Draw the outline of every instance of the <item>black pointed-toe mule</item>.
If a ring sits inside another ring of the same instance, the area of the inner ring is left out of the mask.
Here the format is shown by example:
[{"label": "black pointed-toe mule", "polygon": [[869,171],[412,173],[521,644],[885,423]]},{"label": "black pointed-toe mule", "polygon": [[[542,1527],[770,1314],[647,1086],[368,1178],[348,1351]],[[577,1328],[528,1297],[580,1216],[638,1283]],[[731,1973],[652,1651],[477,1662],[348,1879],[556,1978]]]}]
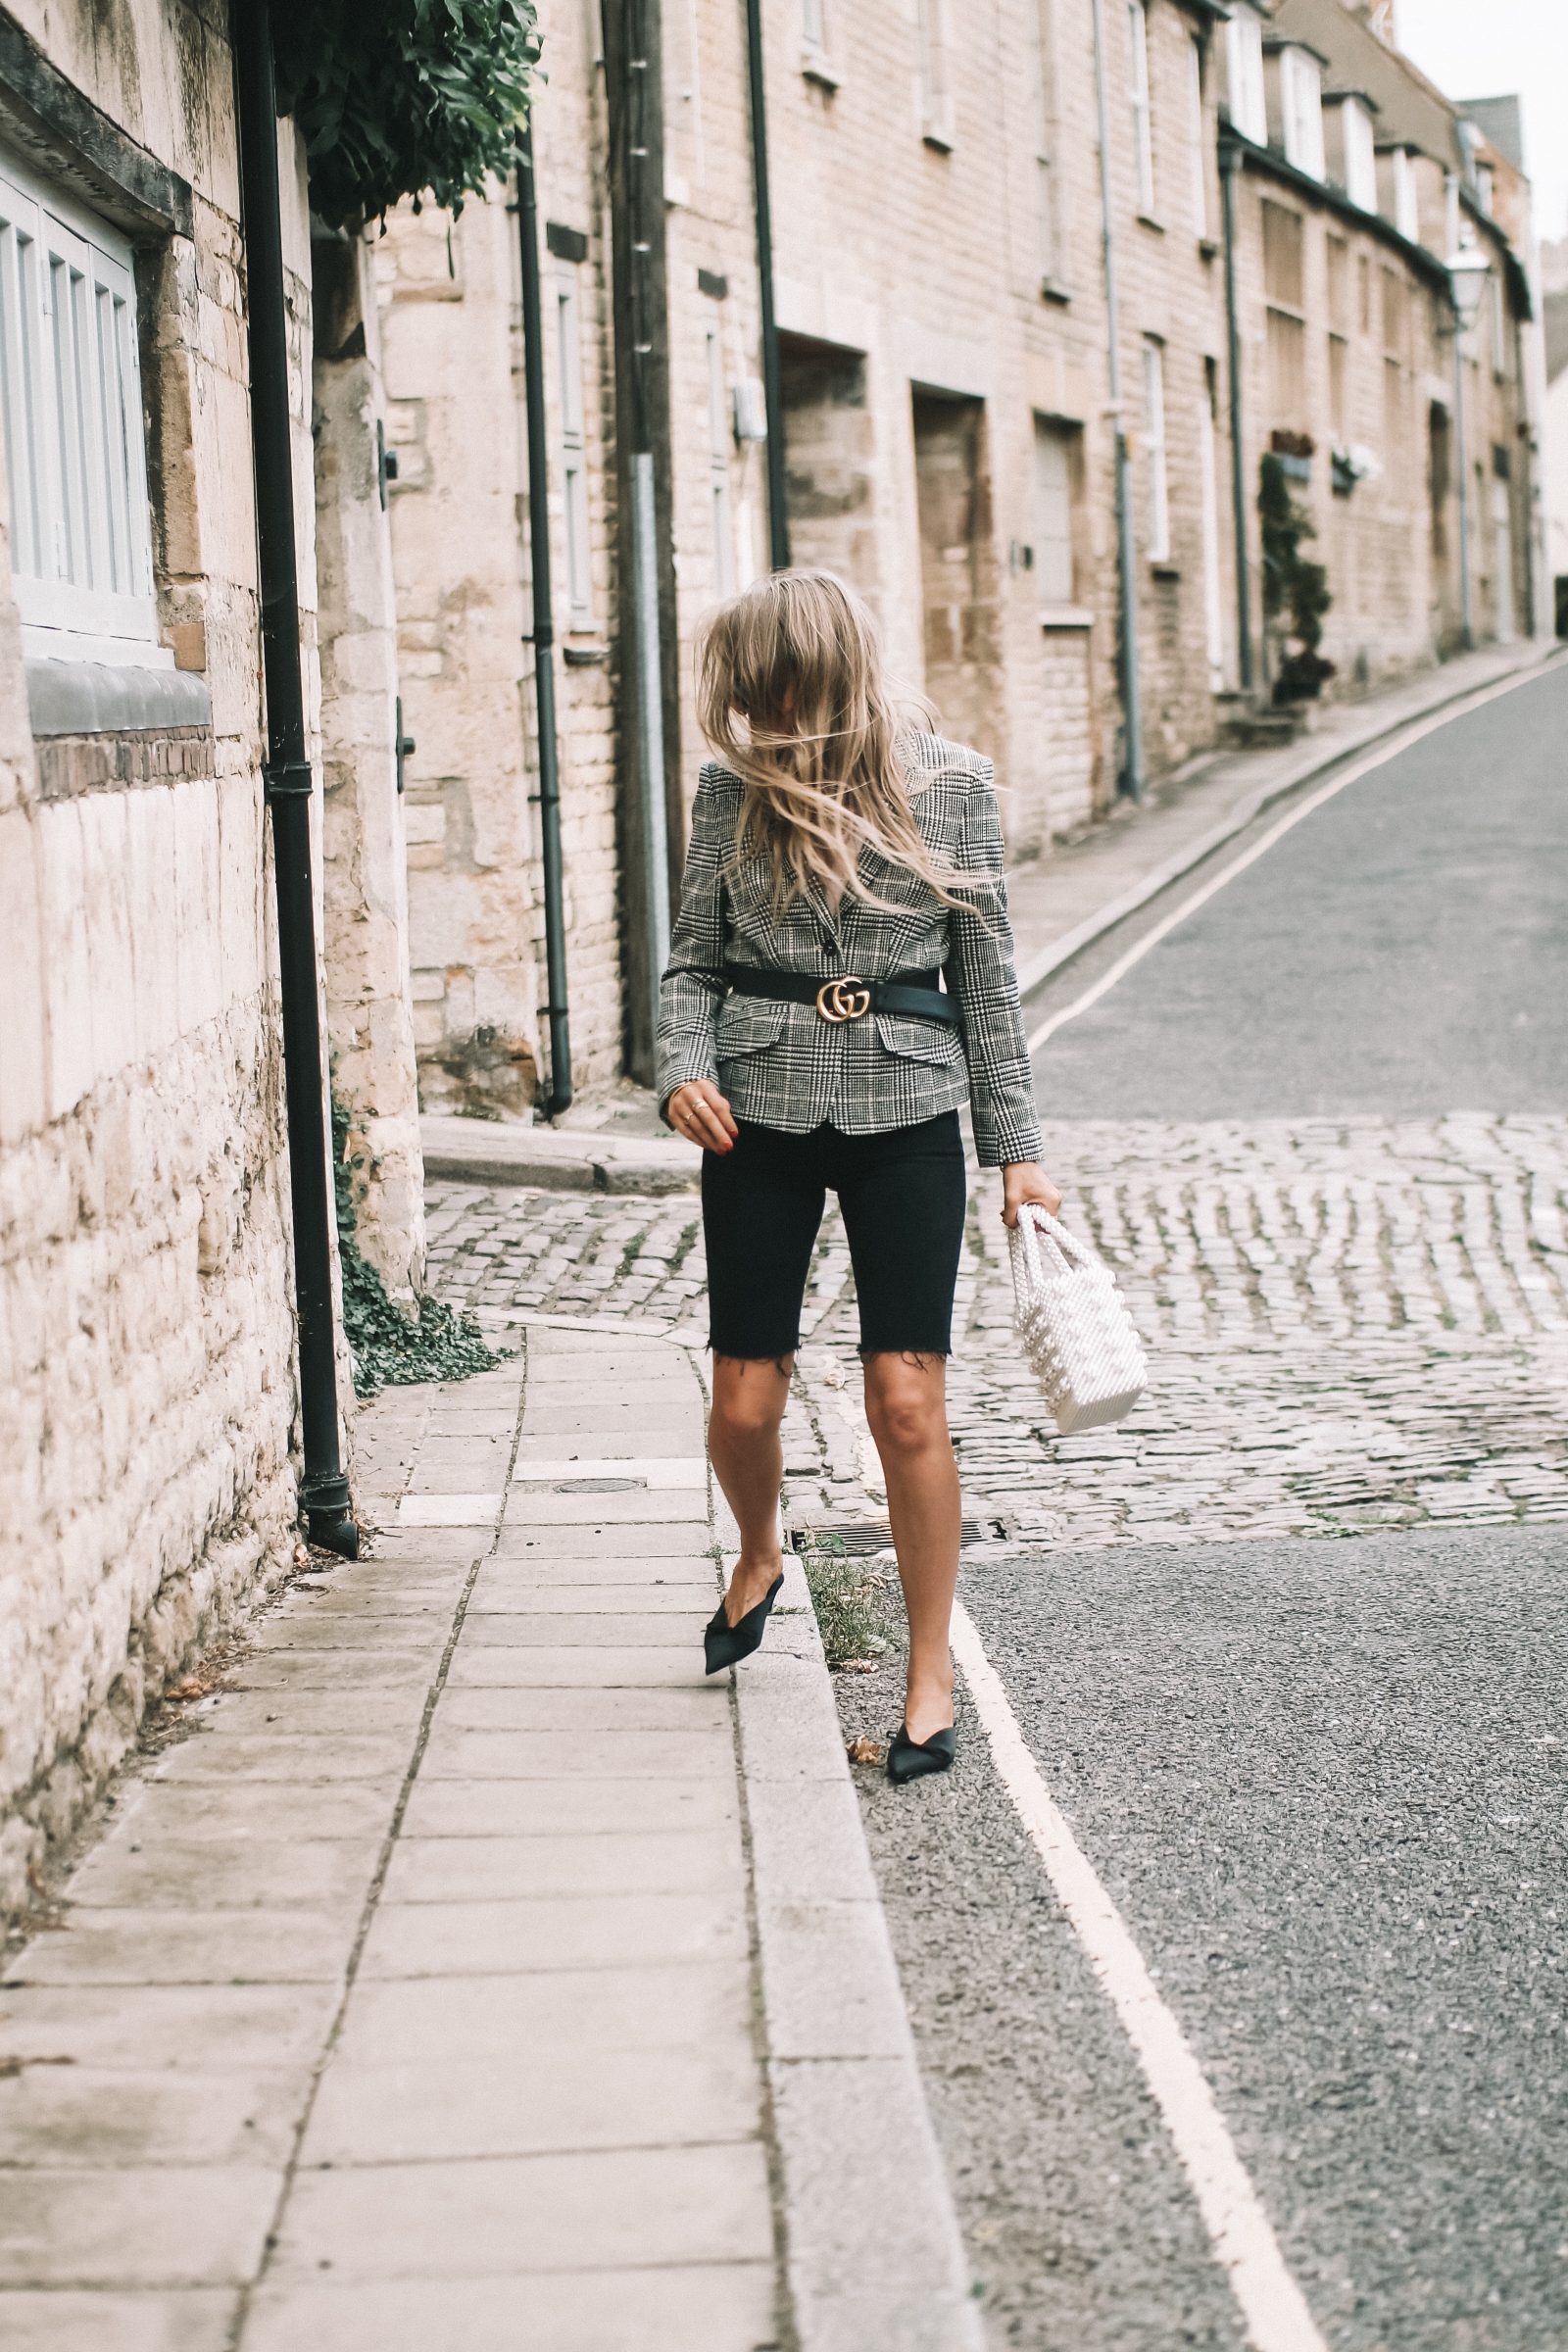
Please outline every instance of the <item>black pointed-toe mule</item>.
[{"label": "black pointed-toe mule", "polygon": [[917,1778],[950,1770],[954,1764],[956,1751],[956,1732],[954,1726],[939,1730],[923,1742],[916,1742],[909,1736],[906,1725],[902,1725],[888,1750],[887,1771],[890,1782],[901,1786]]},{"label": "black pointed-toe mule", "polygon": [[732,1625],[726,1619],[722,1602],[705,1630],[704,1641],[707,1674],[710,1676],[738,1663],[755,1652],[760,1645],[768,1617],[783,1581],[782,1573],[773,1583],[763,1598]]}]

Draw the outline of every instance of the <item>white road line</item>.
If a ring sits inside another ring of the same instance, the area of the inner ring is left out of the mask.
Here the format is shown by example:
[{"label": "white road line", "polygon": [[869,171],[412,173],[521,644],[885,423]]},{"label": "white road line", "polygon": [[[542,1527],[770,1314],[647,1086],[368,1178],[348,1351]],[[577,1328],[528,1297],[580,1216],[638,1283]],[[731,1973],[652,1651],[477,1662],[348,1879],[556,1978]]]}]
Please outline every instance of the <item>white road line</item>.
[{"label": "white road line", "polygon": [[1183,921],[1260,858],[1298,823],[1343,791],[1432,734],[1522,686],[1536,681],[1544,672],[1537,668],[1495,683],[1411,726],[1297,804],[1245,852],[1151,928],[1082,995],[1042,1023],[1026,1040],[1031,1059],[1054,1033],[1090,1009]]},{"label": "white road line", "polygon": [[1255,2352],[1328,2352],[1283,2255],[1204,2077],[1171,2010],[1164,2004],[1126,1925],[1046,1788],[1004,1689],[961,1603],[954,1607],[954,1653],[987,1736],[998,1772],[1043,1861],[1060,1902],[1133,2046],[1197,2198],[1217,2258],[1226,2271]]}]

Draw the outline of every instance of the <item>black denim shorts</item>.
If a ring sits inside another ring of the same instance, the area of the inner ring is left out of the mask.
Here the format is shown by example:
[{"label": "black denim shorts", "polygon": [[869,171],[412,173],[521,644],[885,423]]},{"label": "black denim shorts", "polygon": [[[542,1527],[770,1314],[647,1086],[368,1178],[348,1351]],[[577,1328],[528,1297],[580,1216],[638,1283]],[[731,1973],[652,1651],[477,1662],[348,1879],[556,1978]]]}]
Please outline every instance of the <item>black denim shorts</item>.
[{"label": "black denim shorts", "polygon": [[781,1358],[798,1348],[803,1296],[827,1191],[838,1194],[858,1299],[861,1352],[950,1353],[953,1304],[964,1227],[966,1181],[958,1114],[952,1110],[926,1121],[875,1134],[850,1136],[827,1124],[802,1135],[743,1122],[730,1153],[703,1155],[702,1196],[710,1301],[710,1344],[715,1354],[757,1360]]}]

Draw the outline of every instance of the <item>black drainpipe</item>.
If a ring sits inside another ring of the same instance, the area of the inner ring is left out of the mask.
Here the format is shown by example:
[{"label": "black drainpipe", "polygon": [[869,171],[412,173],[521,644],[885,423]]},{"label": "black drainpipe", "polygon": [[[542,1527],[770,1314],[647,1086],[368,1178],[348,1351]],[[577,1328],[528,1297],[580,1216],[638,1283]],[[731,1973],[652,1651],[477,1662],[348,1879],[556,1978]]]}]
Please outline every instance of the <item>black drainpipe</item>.
[{"label": "black drainpipe", "polygon": [[1240,689],[1249,695],[1253,689],[1254,671],[1248,544],[1248,510],[1241,347],[1236,275],[1236,187],[1243,157],[1235,136],[1222,128],[1219,149],[1223,209],[1233,520]]},{"label": "black drainpipe", "polygon": [[747,0],[748,63],[754,179],[754,198],[760,292],[760,338],[765,411],[770,560],[773,570],[787,568],[791,563],[786,488],[786,460],[780,358],[774,300],[773,264],[761,14],[761,0]]},{"label": "black drainpipe", "polygon": [[528,467],[534,666],[538,742],[540,821],[546,944],[550,1082],[545,1113],[552,1118],[566,1109],[573,1100],[563,892],[558,738],[556,716],[547,445],[537,208],[531,126],[523,127],[516,144]]},{"label": "black drainpipe", "polygon": [[263,786],[272,829],[296,1293],[304,1470],[300,1497],[311,1540],[350,1559],[358,1555],[358,1532],[340,1453],[321,1046],[311,843],[312,767],[309,760],[303,699],[273,60],[268,0],[238,0],[232,12],[247,293],[252,452],[257,516],[267,737]]}]

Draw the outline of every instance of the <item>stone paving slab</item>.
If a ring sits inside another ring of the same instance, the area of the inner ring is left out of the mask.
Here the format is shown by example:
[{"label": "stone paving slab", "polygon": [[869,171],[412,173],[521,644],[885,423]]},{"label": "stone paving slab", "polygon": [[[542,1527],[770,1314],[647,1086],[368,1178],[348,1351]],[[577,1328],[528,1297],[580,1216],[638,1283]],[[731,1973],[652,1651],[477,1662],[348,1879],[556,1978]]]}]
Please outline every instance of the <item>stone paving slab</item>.
[{"label": "stone paving slab", "polygon": [[9,2352],[226,2352],[238,2301],[236,2291],[193,2289],[169,2292],[0,2291],[0,2340]]},{"label": "stone paving slab", "polygon": [[39,2066],[24,2069],[0,2103],[0,2167],[95,2170],[125,2165],[262,2166],[280,2176],[291,2155],[298,2108],[308,2086],[308,2069],[260,2070],[195,2077],[161,2072]]},{"label": "stone paving slab", "polygon": [[421,1771],[421,1786],[451,1780],[484,1780],[497,1786],[527,1779],[568,1785],[581,1774],[617,1784],[710,1775],[722,1769],[729,1740],[728,1724],[673,1730],[576,1730],[567,1739],[548,1730],[488,1731],[443,1722],[432,1729]]},{"label": "stone paving slab", "polygon": [[745,1963],[750,1951],[750,1932],[727,1885],[713,1891],[512,1897],[430,1903],[383,1901],[374,1917],[361,1959],[361,1978],[483,1975],[533,1970],[591,1970],[700,1961]]},{"label": "stone paving slab", "polygon": [[442,2278],[577,2267],[612,2269],[659,2260],[694,2264],[772,2257],[771,2207],[762,2147],[742,2145],[578,2151],[514,2159],[389,2165],[299,2173],[272,2266],[279,2283],[314,2278],[323,2260],[344,2278]]},{"label": "stone paving slab", "polygon": [[514,1898],[531,1894],[561,1894],[738,1892],[744,1882],[744,1859],[737,1832],[732,1830],[595,1835],[578,1838],[478,1836],[410,1838],[399,1841],[387,1873],[385,1894],[391,1901],[446,1903]]},{"label": "stone paving slab", "polygon": [[162,2286],[242,2283],[256,2269],[281,2185],[281,2173],[261,2167],[116,2165],[114,2197],[106,2197],[101,2170],[22,2169],[7,2179],[0,2206],[0,2285],[104,2284]]},{"label": "stone paving slab", "polygon": [[[247,2352],[302,2352],[303,2346],[330,2346],[332,2352],[775,2352],[774,2271],[772,2260],[612,2271],[537,2272],[526,2277],[343,2286],[315,2284],[259,2296],[245,2340]],[[194,2341],[168,2352],[208,2352]]]},{"label": "stone paving slab", "polygon": [[539,1836],[571,1837],[714,1829],[737,1819],[735,1795],[711,1766],[720,1760],[709,1754],[710,1771],[702,1778],[597,1778],[584,1771],[572,1778],[445,1779],[422,1781],[413,1793],[403,1822],[403,1834],[412,1838]]},{"label": "stone paving slab", "polygon": [[90,1908],[73,1903],[62,1926],[41,1931],[7,1972],[6,1984],[154,1984],[335,1983],[344,1971],[344,1913],[294,1906],[286,1909]]},{"label": "stone paving slab", "polygon": [[333,2065],[315,2106],[300,2157],[305,2165],[368,2164],[463,2157],[504,2157],[560,2150],[755,2141],[760,2130],[760,2088],[751,2054],[738,2046],[712,2054],[700,2046],[670,2052],[614,2050],[562,2058],[547,2049],[509,2069],[511,2096],[498,2100],[492,2060]]}]

